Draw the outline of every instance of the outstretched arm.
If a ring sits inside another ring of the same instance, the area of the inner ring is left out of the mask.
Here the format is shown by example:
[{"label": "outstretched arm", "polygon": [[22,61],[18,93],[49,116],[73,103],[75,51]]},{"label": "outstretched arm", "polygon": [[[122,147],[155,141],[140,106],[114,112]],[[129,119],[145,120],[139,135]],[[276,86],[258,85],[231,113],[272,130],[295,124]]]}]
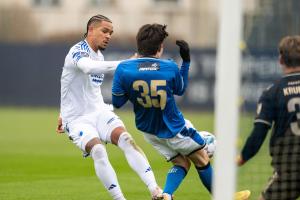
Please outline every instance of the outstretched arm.
[{"label": "outstretched arm", "polygon": [[256,155],[263,143],[265,139],[267,134],[270,127],[271,126],[263,123],[257,123],[259,122],[255,123],[254,127],[243,148],[238,158],[237,163],[240,167],[242,165],[254,156]]},{"label": "outstretched arm", "polygon": [[80,68],[84,73],[89,74],[98,74],[108,72],[115,70],[118,65],[121,61],[99,61],[93,60],[88,57],[83,57],[79,59],[77,63],[78,68]]}]

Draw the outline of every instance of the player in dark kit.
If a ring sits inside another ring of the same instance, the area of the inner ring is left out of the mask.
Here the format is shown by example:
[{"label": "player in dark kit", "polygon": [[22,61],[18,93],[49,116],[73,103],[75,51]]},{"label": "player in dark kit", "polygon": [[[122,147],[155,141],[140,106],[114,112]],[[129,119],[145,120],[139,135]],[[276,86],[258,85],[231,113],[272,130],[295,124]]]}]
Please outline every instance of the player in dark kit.
[{"label": "player in dark kit", "polygon": [[274,173],[260,198],[262,200],[296,200],[300,195],[300,36],[289,36],[282,39],[279,45],[279,61],[282,67],[284,76],[264,91],[258,103],[257,110],[257,115],[254,124],[254,128],[251,134],[248,138],[237,161],[240,166],[253,157],[258,151],[267,135],[269,129],[273,126],[270,142],[270,154],[272,158],[271,164],[274,169]]}]

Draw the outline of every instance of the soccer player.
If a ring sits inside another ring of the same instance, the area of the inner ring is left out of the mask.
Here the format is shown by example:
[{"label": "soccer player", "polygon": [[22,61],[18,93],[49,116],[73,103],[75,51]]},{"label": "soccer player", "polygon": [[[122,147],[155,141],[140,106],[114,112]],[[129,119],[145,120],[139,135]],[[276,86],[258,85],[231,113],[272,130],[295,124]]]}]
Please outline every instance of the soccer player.
[{"label": "soccer player", "polygon": [[288,36],[283,38],[279,44],[279,61],[281,65],[284,76],[264,91],[259,100],[257,107],[257,115],[254,122],[254,127],[243,148],[237,161],[240,166],[256,155],[265,139],[269,129],[272,128],[272,132],[269,145],[270,149],[270,153],[272,160],[271,164],[274,169],[274,173],[269,182],[266,188],[262,193],[259,200],[295,200],[300,197],[300,36]]},{"label": "soccer player", "polygon": [[125,61],[120,63],[114,75],[112,94],[113,105],[117,108],[121,108],[129,99],[133,106],[135,117],[136,127],[144,133],[145,139],[169,161],[173,164],[167,175],[166,183],[163,192],[163,196],[165,200],[172,199],[173,194],[179,186],[190,168],[192,162],[195,166],[202,182],[209,192],[211,192],[212,180],[212,174],[213,172],[208,155],[204,149],[206,143],[199,133],[188,120],[185,120],[182,114],[177,107],[175,102],[174,95],[183,95],[188,83],[188,74],[190,63],[190,54],[188,44],[182,40],[176,42],[180,49],[180,54],[183,60],[180,70],[174,61],[160,59],[163,52],[163,43],[168,34],[166,30],[166,25],[154,24],[146,24],[140,28],[136,37],[139,58]]},{"label": "soccer player", "polygon": [[66,57],[61,78],[61,102],[60,117],[58,123],[57,131],[62,133],[64,128],[69,137],[77,147],[81,149],[86,156],[90,154],[94,162],[96,174],[110,194],[114,200],[126,200],[120,188],[116,174],[109,161],[105,147],[102,142],[108,142],[117,146],[123,151],[130,166],[139,176],[147,186],[152,196],[152,199],[160,199],[157,197],[162,191],[158,186],[150,166],[146,158],[131,136],[126,130],[124,125],[117,115],[113,112],[111,107],[104,103],[101,91],[101,85],[104,79],[104,73],[113,71],[120,62],[118,61],[105,61],[101,52],[106,48],[111,38],[113,31],[113,26],[110,19],[102,15],[97,15],[90,18],[87,24],[87,31],[85,35],[85,39],[74,45],[70,50]]}]

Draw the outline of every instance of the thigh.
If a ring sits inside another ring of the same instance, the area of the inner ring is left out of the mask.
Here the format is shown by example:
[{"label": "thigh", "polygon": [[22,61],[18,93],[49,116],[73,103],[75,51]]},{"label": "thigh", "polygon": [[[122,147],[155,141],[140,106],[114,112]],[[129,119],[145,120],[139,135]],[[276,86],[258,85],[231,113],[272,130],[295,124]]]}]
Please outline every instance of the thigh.
[{"label": "thigh", "polygon": [[185,136],[180,133],[179,133],[173,138],[167,140],[167,145],[175,151],[185,156],[188,156],[199,150],[203,149],[205,146],[205,142],[199,132],[195,131],[194,134],[195,134],[193,137],[189,136]]},{"label": "thigh", "polygon": [[87,143],[93,139],[95,138],[99,138],[97,131],[93,124],[88,122],[87,120],[81,120],[83,121],[77,120],[76,121],[71,123],[67,124],[67,129],[68,131],[66,132],[73,143],[85,153],[87,153],[85,148]]},{"label": "thigh", "polygon": [[107,142],[111,143],[111,134],[114,129],[118,127],[125,127],[125,126],[121,119],[113,112],[107,109],[103,110],[97,115],[96,121],[96,125],[97,131],[101,140],[107,143]]},{"label": "thigh", "polygon": [[167,139],[162,139],[150,134],[144,133],[144,137],[146,141],[152,145],[160,154],[164,156],[167,161],[169,161],[173,159],[174,158],[179,155],[179,153],[170,148],[167,143]]},{"label": "thigh", "polygon": [[280,173],[274,172],[273,176],[271,177],[267,186],[263,192],[262,191],[262,195],[265,200],[296,200],[299,196],[300,198],[299,172],[286,172]]}]

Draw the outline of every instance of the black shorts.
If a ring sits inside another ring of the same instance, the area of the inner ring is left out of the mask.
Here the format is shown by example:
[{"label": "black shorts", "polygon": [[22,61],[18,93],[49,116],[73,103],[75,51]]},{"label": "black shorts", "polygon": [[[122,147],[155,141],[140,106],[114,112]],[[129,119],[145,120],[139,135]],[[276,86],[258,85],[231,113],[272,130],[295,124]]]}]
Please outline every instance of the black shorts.
[{"label": "black shorts", "polygon": [[277,173],[276,171],[270,179],[268,184],[266,188],[262,193],[262,197],[263,196],[265,200],[295,200],[300,197],[300,172],[298,171],[287,171],[289,172],[285,172]]}]

